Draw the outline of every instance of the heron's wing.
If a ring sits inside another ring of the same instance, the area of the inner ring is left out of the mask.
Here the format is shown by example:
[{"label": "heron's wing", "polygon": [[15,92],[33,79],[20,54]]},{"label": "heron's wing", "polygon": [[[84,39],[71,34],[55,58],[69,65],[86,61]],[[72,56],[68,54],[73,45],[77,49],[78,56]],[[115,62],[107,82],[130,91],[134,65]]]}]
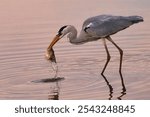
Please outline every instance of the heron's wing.
[{"label": "heron's wing", "polygon": [[87,35],[94,37],[105,37],[113,34],[128,27],[134,23],[131,20],[130,21],[128,17],[118,16],[105,15],[101,15],[99,16],[93,17],[86,20],[83,25],[82,30],[84,30],[85,33],[87,33]]}]

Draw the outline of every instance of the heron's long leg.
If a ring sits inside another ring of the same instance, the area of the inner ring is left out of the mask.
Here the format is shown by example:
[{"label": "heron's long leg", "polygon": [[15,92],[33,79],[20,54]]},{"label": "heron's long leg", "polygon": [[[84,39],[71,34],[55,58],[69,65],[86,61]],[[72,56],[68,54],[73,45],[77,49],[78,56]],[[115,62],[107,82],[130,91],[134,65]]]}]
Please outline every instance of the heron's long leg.
[{"label": "heron's long leg", "polygon": [[107,38],[111,43],[112,41],[112,45],[113,43],[118,50],[119,50],[120,54],[120,62],[119,71],[121,74],[122,64],[123,54],[123,50],[113,41],[111,37],[107,37]]},{"label": "heron's long leg", "polygon": [[103,44],[104,44],[107,55],[107,60],[103,69],[101,73],[103,75],[104,72],[109,62],[111,57],[108,50],[106,43],[106,41],[107,40],[103,39]]},{"label": "heron's long leg", "polygon": [[115,45],[115,47],[119,50],[120,54],[120,62],[119,71],[120,75],[123,88],[123,93],[125,93],[126,89],[124,83],[123,77],[122,74],[122,70],[121,72],[122,68],[122,64],[123,54],[123,50],[113,41],[111,37],[107,37],[107,39],[111,42],[112,42],[113,45]]}]

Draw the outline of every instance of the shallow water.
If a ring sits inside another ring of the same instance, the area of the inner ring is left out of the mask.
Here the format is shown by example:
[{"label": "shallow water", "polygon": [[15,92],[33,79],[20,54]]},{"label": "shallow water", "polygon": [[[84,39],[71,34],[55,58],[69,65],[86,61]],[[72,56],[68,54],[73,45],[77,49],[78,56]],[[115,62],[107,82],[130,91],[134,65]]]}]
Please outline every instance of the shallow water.
[{"label": "shallow water", "polygon": [[[1,0],[0,9],[0,99],[150,99],[150,24],[150,19],[149,12],[150,0],[144,0],[140,1],[132,0],[123,1],[119,0],[112,1],[104,0],[84,1],[78,0],[74,1],[72,0],[68,1],[62,0],[61,1],[55,0],[49,0],[45,1],[39,0],[27,0],[23,2],[18,0],[8,1],[10,0]],[[79,31],[81,29],[82,23],[85,19],[91,16],[100,15],[98,14],[129,15],[140,15],[144,17],[144,22],[131,26],[131,27],[112,36],[113,40],[124,50],[123,68],[122,73],[126,88],[127,91],[123,91],[122,88],[120,76],[118,71],[119,63],[119,54],[116,48],[108,41],[108,45],[111,56],[111,60],[105,72],[105,77],[100,75],[106,60],[106,53],[101,40],[95,42],[87,43],[83,45],[71,45],[66,37],[62,39],[56,44],[54,48],[57,60],[58,70],[57,76],[60,78],[56,79],[48,80],[55,77],[55,73],[50,62],[46,61],[45,56],[44,58],[45,51],[52,39],[56,34],[59,28],[64,25],[69,24],[75,25]]]}]

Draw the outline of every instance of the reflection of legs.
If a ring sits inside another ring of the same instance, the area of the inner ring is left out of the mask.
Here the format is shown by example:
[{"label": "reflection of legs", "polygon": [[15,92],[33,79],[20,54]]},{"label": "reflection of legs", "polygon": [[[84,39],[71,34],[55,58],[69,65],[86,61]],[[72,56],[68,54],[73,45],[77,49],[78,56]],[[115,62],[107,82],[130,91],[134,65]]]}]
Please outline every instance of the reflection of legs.
[{"label": "reflection of legs", "polygon": [[123,77],[122,74],[122,70],[121,72],[122,68],[122,64],[123,54],[123,50],[110,38],[112,37],[107,37],[108,40],[114,45],[115,45],[115,47],[119,50],[120,54],[120,62],[119,71],[120,75],[123,88],[123,92],[127,91],[126,90],[124,83]]},{"label": "reflection of legs", "polygon": [[107,55],[107,60],[103,69],[101,73],[103,75],[104,72],[109,62],[111,57],[108,50],[106,43],[106,41],[107,40],[103,39],[103,44],[104,44]]},{"label": "reflection of legs", "polygon": [[104,75],[102,73],[102,76],[104,79],[109,89],[109,98],[107,99],[111,100],[113,96],[112,93],[113,95],[113,87],[112,86]]}]

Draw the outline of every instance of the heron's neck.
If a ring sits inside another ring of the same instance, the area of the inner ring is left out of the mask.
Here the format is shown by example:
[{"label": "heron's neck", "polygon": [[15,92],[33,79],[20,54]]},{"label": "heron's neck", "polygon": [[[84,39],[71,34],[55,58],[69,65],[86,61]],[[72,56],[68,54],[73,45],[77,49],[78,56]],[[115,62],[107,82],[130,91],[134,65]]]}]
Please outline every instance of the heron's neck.
[{"label": "heron's neck", "polygon": [[74,26],[70,26],[70,30],[68,36],[67,35],[68,39],[69,37],[70,43],[74,44],[78,44],[80,40],[78,36],[77,38],[77,30]]}]

